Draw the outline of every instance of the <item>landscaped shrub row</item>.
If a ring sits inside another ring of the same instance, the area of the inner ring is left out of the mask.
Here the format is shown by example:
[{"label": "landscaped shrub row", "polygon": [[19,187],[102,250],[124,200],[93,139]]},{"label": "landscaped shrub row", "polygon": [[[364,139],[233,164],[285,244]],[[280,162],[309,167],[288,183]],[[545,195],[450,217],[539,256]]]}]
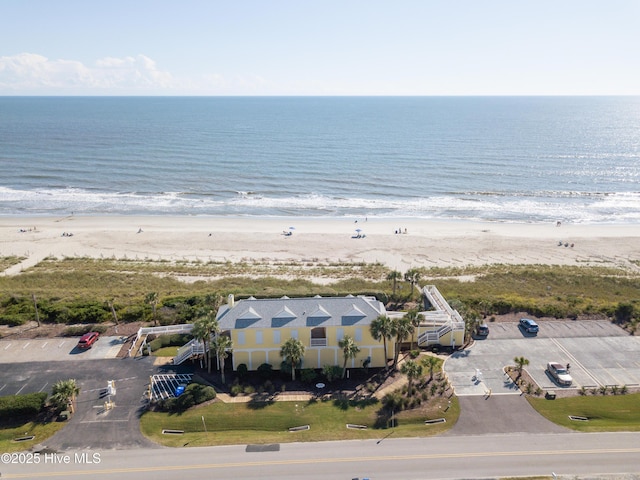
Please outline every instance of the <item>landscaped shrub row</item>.
[{"label": "landscaped shrub row", "polygon": [[174,334],[170,335],[161,335],[157,337],[148,343],[149,348],[153,352],[161,348],[172,346],[180,346],[184,345],[189,342],[192,338],[192,336],[188,334]]},{"label": "landscaped shrub row", "polygon": [[47,396],[47,392],[43,392],[39,393],[35,393],[19,395],[15,395],[0,397],[0,418],[7,419],[14,417],[31,416],[36,415],[41,412],[44,407]]},{"label": "landscaped shrub row", "polygon": [[76,325],[65,328],[63,332],[63,336],[81,336],[89,332],[97,332],[102,334],[107,331],[107,325]]},{"label": "landscaped shrub row", "polygon": [[197,383],[192,383],[187,386],[184,392],[178,397],[166,399],[159,403],[159,409],[170,412],[182,412],[193,406],[215,399],[217,394],[214,388],[210,386]]}]

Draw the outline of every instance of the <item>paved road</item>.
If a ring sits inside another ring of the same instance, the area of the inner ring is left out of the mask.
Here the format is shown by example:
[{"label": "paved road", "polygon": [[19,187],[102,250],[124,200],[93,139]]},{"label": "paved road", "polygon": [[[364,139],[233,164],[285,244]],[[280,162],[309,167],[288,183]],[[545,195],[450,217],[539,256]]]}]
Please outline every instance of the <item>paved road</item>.
[{"label": "paved road", "polygon": [[[447,436],[407,439],[387,438],[383,440],[278,444],[263,449],[249,448],[245,445],[201,448],[118,450],[90,450],[59,452],[59,455],[69,455],[69,464],[44,463],[44,456],[38,465],[0,464],[1,478],[40,478],[146,480],[185,478],[248,479],[313,480],[367,478],[374,480],[418,479],[491,478],[522,476],[550,476],[553,471],[563,478],[603,478],[604,474],[616,474],[619,480],[623,474],[640,473],[640,433],[591,434],[537,434]],[[88,463],[82,459],[92,459],[95,452],[100,463]],[[84,453],[89,457],[76,457],[75,453]]]}]

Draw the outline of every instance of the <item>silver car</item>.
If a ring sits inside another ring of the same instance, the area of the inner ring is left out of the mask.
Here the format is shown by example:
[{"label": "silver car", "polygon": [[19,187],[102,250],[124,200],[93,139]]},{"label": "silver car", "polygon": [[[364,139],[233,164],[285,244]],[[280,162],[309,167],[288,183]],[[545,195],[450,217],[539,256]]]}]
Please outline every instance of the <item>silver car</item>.
[{"label": "silver car", "polygon": [[570,386],[572,383],[572,378],[567,369],[562,364],[555,362],[549,362],[547,365],[547,370],[549,373],[558,384],[562,386]]}]

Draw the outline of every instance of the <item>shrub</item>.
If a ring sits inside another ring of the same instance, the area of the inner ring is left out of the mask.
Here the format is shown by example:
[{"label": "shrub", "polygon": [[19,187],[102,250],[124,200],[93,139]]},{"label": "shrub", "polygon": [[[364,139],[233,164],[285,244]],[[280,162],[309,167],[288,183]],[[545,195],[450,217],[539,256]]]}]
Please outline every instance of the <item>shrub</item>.
[{"label": "shrub", "polygon": [[190,383],[184,392],[192,395],[196,405],[215,399],[217,394],[214,388],[210,386],[197,383]]},{"label": "shrub", "polygon": [[36,415],[41,412],[44,407],[47,396],[47,392],[45,392],[20,395],[13,395],[0,397],[0,418],[5,419],[15,417],[31,416]]},{"label": "shrub", "polygon": [[159,406],[162,410],[175,413],[182,412],[198,404],[214,399],[217,396],[215,390],[210,386],[204,385],[197,383],[192,383],[187,386],[184,392],[178,397],[166,399],[160,402]]},{"label": "shrub", "polygon": [[273,376],[273,368],[271,364],[267,363],[263,363],[257,368],[257,372],[261,379],[264,380],[268,380],[272,378]]},{"label": "shrub", "polygon": [[171,335],[161,335],[156,338],[152,340],[147,342],[152,352],[157,350],[161,348],[172,346],[181,346],[186,344],[193,336],[186,334],[173,334]]},{"label": "shrub", "polygon": [[243,386],[239,384],[233,384],[230,391],[231,396],[237,396],[243,393]]},{"label": "shrub", "polygon": [[62,334],[64,336],[81,336],[86,333],[94,331],[102,334],[106,332],[108,326],[102,325],[76,325],[65,328]]},{"label": "shrub", "polygon": [[248,375],[248,368],[246,364],[242,363],[238,365],[236,369],[236,373],[239,379],[242,380],[246,379]]},{"label": "shrub", "polygon": [[243,393],[249,395],[255,393],[255,388],[251,385],[246,385],[243,389]]},{"label": "shrub", "polygon": [[314,369],[310,368],[306,368],[300,371],[300,378],[302,382],[308,383],[312,383],[316,379],[318,375],[316,371]]},{"label": "shrub", "polygon": [[328,383],[330,383],[337,379],[342,378],[342,374],[343,370],[342,367],[335,365],[324,365],[322,371],[322,372]]}]

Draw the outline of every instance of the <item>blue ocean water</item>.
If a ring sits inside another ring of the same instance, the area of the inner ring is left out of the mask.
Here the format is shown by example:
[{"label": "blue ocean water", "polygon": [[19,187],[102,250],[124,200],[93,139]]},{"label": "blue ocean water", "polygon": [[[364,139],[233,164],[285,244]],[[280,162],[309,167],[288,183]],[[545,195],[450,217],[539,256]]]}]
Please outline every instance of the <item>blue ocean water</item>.
[{"label": "blue ocean water", "polygon": [[517,222],[631,223],[640,221],[640,97],[0,97],[0,215],[137,214],[268,216],[376,216]]}]

